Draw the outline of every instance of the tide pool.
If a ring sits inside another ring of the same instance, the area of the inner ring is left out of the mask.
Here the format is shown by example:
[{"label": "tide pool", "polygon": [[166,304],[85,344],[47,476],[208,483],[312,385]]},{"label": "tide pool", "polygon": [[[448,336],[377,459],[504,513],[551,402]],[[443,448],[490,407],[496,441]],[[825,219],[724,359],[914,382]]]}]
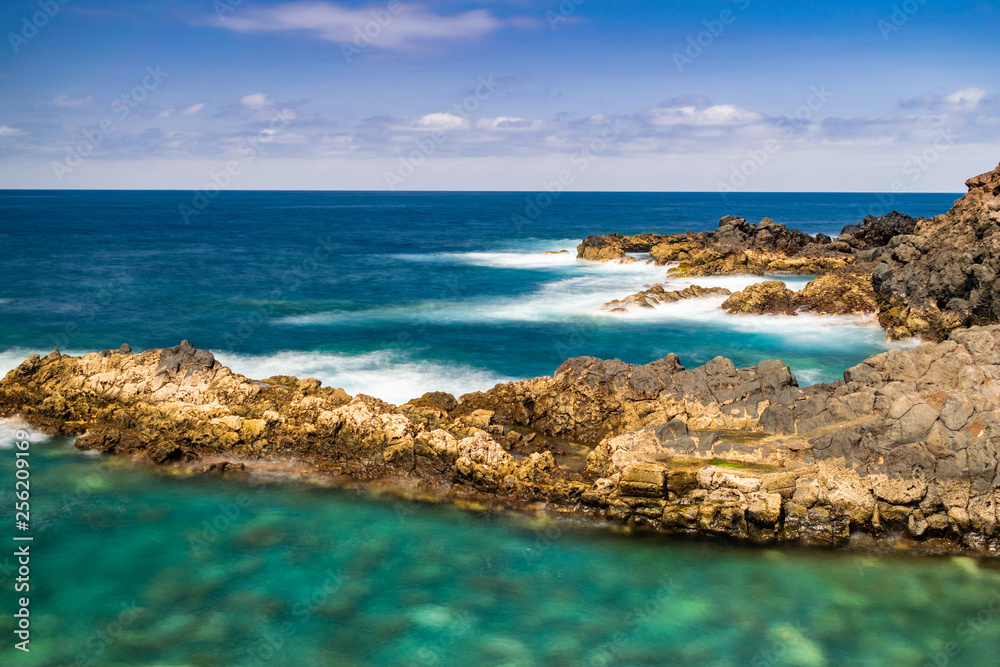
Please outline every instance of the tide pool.
[{"label": "tide pool", "polygon": [[[431,506],[277,479],[217,477],[176,477],[112,458],[79,453],[65,440],[47,440],[35,434],[31,445],[34,536],[31,566],[31,653],[12,649],[13,617],[0,616],[1,664],[39,666],[412,665],[928,665],[950,648],[947,665],[992,665],[1000,639],[1000,571],[994,563],[955,558],[749,547],[651,536],[626,536],[576,523]],[[12,424],[2,426],[0,476],[13,479]],[[6,548],[0,563],[5,600],[12,603],[13,551]],[[11,502],[3,502],[2,525],[12,526]]]}]

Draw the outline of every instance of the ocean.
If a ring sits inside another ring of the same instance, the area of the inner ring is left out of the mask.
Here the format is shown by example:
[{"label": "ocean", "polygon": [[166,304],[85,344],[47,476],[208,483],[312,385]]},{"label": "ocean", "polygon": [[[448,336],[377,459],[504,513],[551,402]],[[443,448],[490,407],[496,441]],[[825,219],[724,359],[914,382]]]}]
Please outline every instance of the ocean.
[{"label": "ocean", "polygon": [[[993,564],[961,558],[746,546],[634,535],[538,517],[419,505],[292,481],[183,478],[74,450],[70,441],[35,435],[32,446],[32,493],[41,522],[32,550],[32,653],[23,656],[9,639],[0,649],[0,663],[29,665],[660,665],[896,665],[993,664],[1000,635],[1000,572]],[[655,193],[564,193],[552,199],[529,193],[223,192],[186,217],[191,192],[0,191],[0,373],[32,354],[173,346],[185,338],[251,378],[295,374],[399,403],[435,389],[459,394],[553,372],[567,357],[590,355],[644,364],[674,351],[689,368],[722,354],[741,366],[777,357],[787,362],[802,385],[839,379],[844,369],[891,346],[871,318],[730,316],[717,309],[723,298],[693,300],[626,314],[603,312],[600,305],[665,279],[665,268],[644,264],[592,264],[575,260],[575,246],[588,234],[707,230],[727,213],[832,235],[882,206],[878,195]],[[958,194],[897,195],[891,207],[916,216],[944,213]],[[0,489],[6,499],[13,481],[13,422],[0,422]],[[672,282],[740,288],[759,278],[722,277]],[[13,600],[11,558],[0,558],[5,600]],[[0,633],[10,639],[14,619],[2,615]],[[13,501],[0,507],[5,526],[13,522]],[[784,278],[795,289],[809,277]]]}]

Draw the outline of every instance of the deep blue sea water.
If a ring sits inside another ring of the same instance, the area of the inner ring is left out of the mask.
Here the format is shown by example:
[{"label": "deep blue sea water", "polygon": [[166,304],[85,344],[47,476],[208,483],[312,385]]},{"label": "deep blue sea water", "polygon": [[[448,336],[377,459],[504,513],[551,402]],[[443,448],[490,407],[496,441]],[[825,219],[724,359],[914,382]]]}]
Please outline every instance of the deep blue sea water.
[{"label": "deep blue sea water", "polygon": [[[75,451],[70,443],[34,435],[32,489],[37,525],[32,574],[33,651],[28,657],[12,650],[12,548],[0,551],[0,664],[7,665],[910,665],[993,665],[1000,642],[1000,571],[965,558],[895,557],[813,550],[745,548],[661,538],[637,538],[534,518],[409,505],[381,497],[283,482],[180,478]],[[599,305],[665,279],[665,270],[645,264],[599,265],[575,261],[575,245],[589,233],[710,230],[724,214],[773,219],[803,230],[834,235],[878,201],[870,194],[696,194],[564,194],[525,224],[511,223],[533,193],[222,193],[187,223],[177,211],[190,192],[0,192],[0,373],[34,352],[83,352],[130,344],[135,350],[173,345],[185,337],[251,377],[295,373],[399,403],[435,388],[460,393],[509,379],[549,374],[567,357],[587,354],[643,363],[676,351],[689,368],[722,354],[745,366],[771,357],[786,360],[803,383],[837,379],[845,368],[889,346],[872,322],[846,318],[728,316],[716,309],[721,299],[692,301],[627,315],[603,313]],[[0,538],[11,532],[14,423],[0,423]],[[945,212],[957,194],[900,196],[893,207],[916,216]],[[741,287],[750,279],[729,277],[696,282]]]}]

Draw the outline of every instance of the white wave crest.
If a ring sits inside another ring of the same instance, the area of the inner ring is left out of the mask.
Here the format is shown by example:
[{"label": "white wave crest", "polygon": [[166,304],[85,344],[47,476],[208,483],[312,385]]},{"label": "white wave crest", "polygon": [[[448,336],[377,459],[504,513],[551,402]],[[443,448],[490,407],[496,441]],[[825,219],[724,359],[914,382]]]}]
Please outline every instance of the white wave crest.
[{"label": "white wave crest", "polygon": [[412,359],[400,352],[391,349],[362,354],[288,351],[259,355],[214,352],[217,359],[234,371],[254,379],[262,379],[276,375],[291,375],[302,378],[311,377],[321,380],[325,386],[340,387],[351,394],[363,393],[399,405],[430,391],[446,391],[457,396],[468,392],[488,389],[497,384],[514,380],[486,370],[461,364]]},{"label": "white wave crest", "polygon": [[[370,323],[386,324],[397,323],[402,327],[421,325],[488,322],[543,322],[562,321],[582,317],[617,317],[626,323],[631,319],[672,321],[676,319],[702,321],[724,301],[725,296],[719,295],[648,309],[634,309],[625,315],[601,310],[604,303],[631,295],[658,283],[663,283],[668,290],[682,289],[694,283],[705,287],[718,286],[738,291],[753,283],[776,279],[769,276],[731,276],[704,278],[666,278],[666,267],[643,262],[626,264],[579,262],[565,276],[547,282],[533,292],[517,296],[479,297],[418,303],[410,305],[379,306],[359,311],[327,311],[284,317],[276,322],[291,326],[307,326]],[[781,277],[791,289],[799,289],[807,283],[809,277]],[[693,308],[683,308],[689,303],[696,304]],[[732,317],[718,311],[717,315]]]},{"label": "white wave crest", "polygon": [[32,428],[24,421],[20,419],[12,418],[10,419],[0,419],[0,449],[11,449],[15,447],[15,443],[22,442],[27,438],[27,442],[36,443],[46,439],[46,435]]},{"label": "white wave crest", "polygon": [[[16,347],[0,351],[0,379],[4,376],[11,370],[17,367],[33,354],[44,356],[53,351],[53,348],[44,349],[21,347]],[[88,351],[84,351],[62,350],[62,354],[74,356],[81,356]]]},{"label": "white wave crest", "polygon": [[548,254],[541,253],[507,252],[480,252],[413,254],[394,255],[395,259],[413,262],[458,265],[466,265],[505,269],[540,270],[570,266],[578,262],[574,248],[571,252]]}]

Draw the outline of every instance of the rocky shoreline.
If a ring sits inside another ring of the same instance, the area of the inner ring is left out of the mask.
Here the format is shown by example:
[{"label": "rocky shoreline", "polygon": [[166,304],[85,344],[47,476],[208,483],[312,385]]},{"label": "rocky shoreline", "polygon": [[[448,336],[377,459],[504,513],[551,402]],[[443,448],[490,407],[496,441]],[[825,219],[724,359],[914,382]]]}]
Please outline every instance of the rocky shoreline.
[{"label": "rocky shoreline", "polygon": [[[803,388],[780,360],[740,369],[722,356],[691,370],[674,354],[642,366],[587,357],[566,360],[552,376],[509,383],[459,397],[434,392],[400,406],[287,375],[255,380],[236,374],[190,343],[133,354],[129,347],[73,357],[58,353],[31,357],[0,380],[0,418],[17,417],[48,433],[77,436],[76,446],[203,473],[250,471],[278,466],[439,502],[475,498],[503,507],[527,507],[663,532],[755,541],[840,545],[875,542],[931,551],[959,550],[982,555],[1000,555],[1000,305],[993,274],[993,235],[1000,227],[1000,168],[969,181],[970,192],[942,217],[918,220],[895,214],[848,227],[838,238],[811,237],[768,221],[755,225],[725,217],[716,233],[590,237],[577,250],[585,259],[619,261],[638,251],[686,276],[782,272],[823,274],[798,293],[766,282],[728,297],[727,311],[857,313],[875,307],[890,336],[923,335],[928,341],[911,350],[893,349],[846,370],[841,381]],[[700,288],[674,292],[655,288],[609,305],[613,310],[704,295]]]},{"label": "rocky shoreline", "polygon": [[206,352],[188,344],[133,355],[127,348],[75,357],[53,354],[30,358],[0,381],[0,417],[17,416],[48,433],[78,436],[76,446],[198,472],[253,471],[281,466],[435,501],[475,499],[501,506],[537,508],[667,532],[773,542],[844,545],[863,536],[927,550],[960,549],[982,554],[1000,553],[1000,470],[1000,327],[964,329],[942,343],[926,343],[911,351],[890,350],[846,371],[844,381],[801,389],[785,364],[770,360],[742,370],[720,357],[699,368],[685,369],[675,355],[641,366],[584,357],[567,361],[553,376],[510,383],[459,398],[437,392],[398,407],[364,395],[351,396],[313,380],[277,376],[259,382],[231,372]]},{"label": "rocky shoreline", "polygon": [[722,306],[726,312],[791,315],[799,313],[876,315],[891,341],[915,337],[941,342],[955,329],[1000,322],[1000,234],[1000,167],[967,181],[968,192],[948,212],[934,218],[914,218],[894,211],[885,216],[868,216],[859,224],[845,226],[837,239],[819,233],[814,237],[765,218],[757,225],[736,216],[723,217],[715,231],[667,235],[647,233],[628,237],[617,234],[587,237],[577,248],[577,257],[584,260],[628,262],[636,261],[635,254],[647,254],[650,262],[669,267],[667,282],[604,306],[614,312],[627,311],[629,307],[651,307],[666,301],[703,296],[704,286],[691,285],[684,294],[670,288],[670,277],[692,278],[725,275],[814,275],[818,277],[794,295],[776,280],[754,285],[732,295]]}]

